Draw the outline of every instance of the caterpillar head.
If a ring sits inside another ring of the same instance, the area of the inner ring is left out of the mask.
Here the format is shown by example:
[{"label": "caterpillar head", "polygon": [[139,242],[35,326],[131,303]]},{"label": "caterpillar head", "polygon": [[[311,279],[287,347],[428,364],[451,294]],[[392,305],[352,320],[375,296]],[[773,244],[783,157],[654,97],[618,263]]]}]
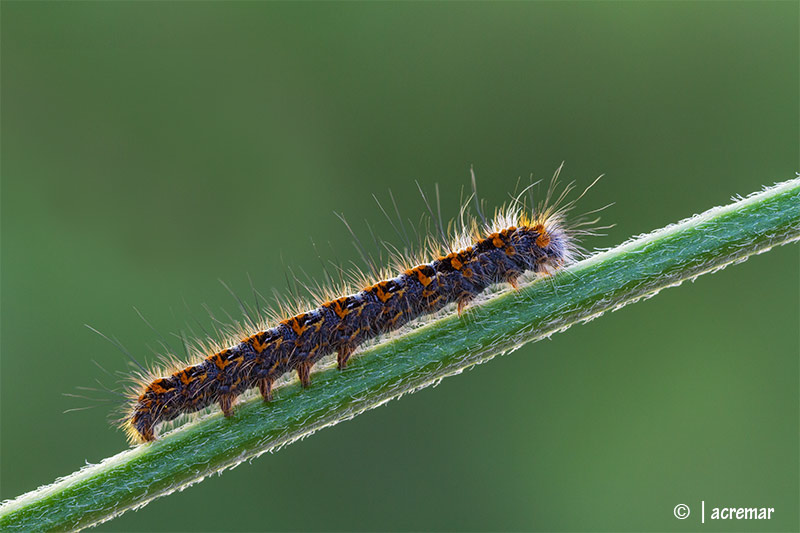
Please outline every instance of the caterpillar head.
[{"label": "caterpillar head", "polygon": [[573,243],[567,234],[558,223],[537,223],[524,227],[527,265],[527,269],[549,275],[553,274],[574,260]]}]

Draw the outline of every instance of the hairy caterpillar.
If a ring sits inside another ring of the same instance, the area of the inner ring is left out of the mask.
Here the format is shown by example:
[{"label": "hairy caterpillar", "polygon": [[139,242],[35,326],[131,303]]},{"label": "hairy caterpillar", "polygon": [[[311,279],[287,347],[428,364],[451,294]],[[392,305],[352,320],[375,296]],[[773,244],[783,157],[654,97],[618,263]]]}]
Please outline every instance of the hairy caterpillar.
[{"label": "hairy caterpillar", "polygon": [[310,387],[310,372],[315,363],[328,354],[336,353],[339,369],[344,369],[356,348],[375,337],[396,330],[415,318],[437,312],[454,302],[460,314],[467,304],[491,285],[504,282],[516,287],[518,278],[527,271],[548,276],[571,262],[579,249],[575,236],[590,232],[565,225],[565,215],[578,199],[558,207],[571,188],[570,184],[549,206],[558,172],[556,172],[544,203],[530,212],[518,195],[508,206],[498,209],[490,222],[484,218],[477,200],[479,219],[471,216],[465,221],[462,207],[461,230],[450,240],[440,223],[441,243],[428,240],[429,261],[413,261],[406,257],[395,257],[400,274],[371,281],[363,274],[361,284],[343,288],[345,296],[326,298],[314,309],[285,318],[272,327],[262,326],[239,332],[239,341],[211,349],[205,358],[193,365],[174,363],[172,374],[162,377],[167,371],[151,372],[141,376],[122,424],[132,442],[146,442],[156,439],[158,425],[217,404],[226,417],[232,415],[236,398],[249,389],[257,387],[264,401],[271,401],[274,381],[289,372],[296,372],[303,387]]}]

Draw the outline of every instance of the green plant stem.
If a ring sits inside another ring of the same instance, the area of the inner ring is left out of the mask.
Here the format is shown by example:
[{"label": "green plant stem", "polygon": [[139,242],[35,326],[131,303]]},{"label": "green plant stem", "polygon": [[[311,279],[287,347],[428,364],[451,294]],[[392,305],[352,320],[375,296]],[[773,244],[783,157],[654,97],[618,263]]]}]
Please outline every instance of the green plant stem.
[{"label": "green plant stem", "polygon": [[156,442],[130,449],[0,506],[0,530],[17,531],[78,529],[100,523],[246,460],[285,445],[326,426],[335,424],[401,395],[423,387],[531,341],[537,340],[669,287],[794,240],[800,239],[800,179],[793,179],[739,201],[645,235],[576,264],[548,281],[531,283],[520,290],[504,292],[475,306],[462,316],[451,314],[400,336],[394,336],[356,356],[344,373],[331,368],[313,374],[312,387],[304,391],[294,382],[279,388],[276,399],[267,405],[257,400],[242,403],[229,420],[215,413],[168,433]]}]

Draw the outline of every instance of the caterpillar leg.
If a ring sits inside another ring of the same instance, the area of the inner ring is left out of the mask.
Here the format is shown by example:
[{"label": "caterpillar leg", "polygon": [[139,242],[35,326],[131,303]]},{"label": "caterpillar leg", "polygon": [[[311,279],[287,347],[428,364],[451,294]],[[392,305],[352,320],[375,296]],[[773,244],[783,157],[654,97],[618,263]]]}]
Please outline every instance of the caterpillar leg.
[{"label": "caterpillar leg", "polygon": [[342,371],[346,367],[350,357],[354,351],[354,349],[348,346],[345,346],[338,349],[337,357],[338,369]]},{"label": "caterpillar leg", "polygon": [[155,437],[154,432],[152,427],[145,427],[147,428],[143,428],[142,432],[140,434],[141,439],[146,442],[151,442],[155,440]]},{"label": "caterpillar leg", "polygon": [[138,424],[130,424],[127,429],[129,435],[136,439],[139,442],[150,442],[155,440],[154,426],[150,421]]},{"label": "caterpillar leg", "polygon": [[298,365],[297,370],[298,376],[304,389],[310,387],[310,371],[312,366],[312,363],[303,362]]},{"label": "caterpillar leg", "polygon": [[466,293],[458,298],[457,303],[457,312],[459,316],[462,315],[464,310],[474,298],[474,295]]},{"label": "caterpillar leg", "polygon": [[149,442],[155,440],[154,427],[155,425],[152,418],[151,405],[143,405],[139,404],[130,419],[125,425],[125,429],[131,442]]},{"label": "caterpillar leg", "polygon": [[268,402],[272,400],[272,388],[273,380],[269,378],[263,378],[258,381],[259,390],[264,401]]},{"label": "caterpillar leg", "polygon": [[506,282],[510,284],[511,285],[513,289],[517,290],[519,289],[518,278],[520,277],[520,273],[515,272],[511,272],[507,274],[506,278]]},{"label": "caterpillar leg", "polygon": [[235,402],[236,395],[228,393],[220,395],[218,402],[221,409],[225,417],[230,417],[233,413],[233,406]]}]

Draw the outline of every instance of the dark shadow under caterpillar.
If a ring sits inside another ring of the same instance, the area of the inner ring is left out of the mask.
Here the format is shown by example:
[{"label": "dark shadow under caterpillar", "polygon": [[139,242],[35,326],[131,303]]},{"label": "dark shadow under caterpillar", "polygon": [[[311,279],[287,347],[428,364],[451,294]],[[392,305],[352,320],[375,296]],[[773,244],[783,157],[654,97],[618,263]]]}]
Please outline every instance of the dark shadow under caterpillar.
[{"label": "dark shadow under caterpillar", "polygon": [[459,311],[474,298],[492,284],[506,282],[516,285],[516,280],[526,271],[549,273],[563,265],[569,258],[573,245],[556,218],[545,217],[533,222],[517,216],[518,226],[510,226],[477,239],[471,246],[412,268],[394,278],[378,282],[354,294],[326,302],[316,309],[286,319],[273,328],[253,334],[236,345],[214,353],[198,364],[184,368],[169,376],[151,380],[134,400],[124,424],[132,441],[153,441],[156,436],[156,427],[181,415],[195,412],[216,403],[226,416],[230,416],[236,398],[250,388],[258,387],[265,402],[271,400],[273,383],[287,372],[296,371],[303,386],[310,386],[309,374],[314,364],[325,355],[336,353],[340,369],[344,368],[355,349],[367,340],[399,328],[415,318],[438,311],[450,303],[457,303]]}]

